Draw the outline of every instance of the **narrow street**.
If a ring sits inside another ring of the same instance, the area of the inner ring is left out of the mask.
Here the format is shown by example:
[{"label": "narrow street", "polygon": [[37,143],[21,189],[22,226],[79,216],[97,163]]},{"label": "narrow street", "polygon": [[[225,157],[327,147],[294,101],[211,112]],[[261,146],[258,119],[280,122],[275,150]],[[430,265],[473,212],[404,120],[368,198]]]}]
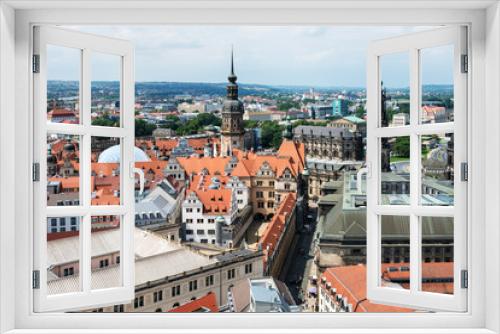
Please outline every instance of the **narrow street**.
[{"label": "narrow street", "polygon": [[294,298],[297,305],[303,304],[307,300],[308,279],[311,269],[314,265],[314,246],[313,242],[316,228],[316,210],[311,209],[308,215],[309,217],[306,222],[304,229],[298,232],[296,236],[297,240],[294,242],[294,246],[290,250],[291,262],[285,275],[284,280]]}]

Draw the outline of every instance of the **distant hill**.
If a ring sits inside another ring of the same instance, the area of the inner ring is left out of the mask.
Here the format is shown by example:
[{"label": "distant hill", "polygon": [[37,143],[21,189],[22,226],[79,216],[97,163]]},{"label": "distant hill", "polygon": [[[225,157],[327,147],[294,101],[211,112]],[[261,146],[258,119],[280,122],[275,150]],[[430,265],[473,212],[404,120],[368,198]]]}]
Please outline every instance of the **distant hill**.
[{"label": "distant hill", "polygon": [[[170,97],[176,95],[215,95],[222,96],[226,94],[226,82],[214,83],[178,82],[136,82],[136,95],[153,99],[163,97]],[[267,95],[297,93],[309,92],[311,87],[307,86],[279,86],[239,83],[240,95]],[[48,80],[48,98],[60,98],[74,96],[78,93],[78,81],[53,81]],[[92,94],[98,94],[103,93],[106,95],[112,95],[118,91],[118,82],[114,81],[94,81],[92,84]],[[366,89],[363,87],[314,87],[316,92],[327,93],[347,91],[361,91]],[[452,92],[454,86],[448,85],[424,85],[425,91],[435,93],[447,93]],[[408,90],[408,87],[398,89],[402,91]],[[389,91],[397,89],[389,88]]]}]

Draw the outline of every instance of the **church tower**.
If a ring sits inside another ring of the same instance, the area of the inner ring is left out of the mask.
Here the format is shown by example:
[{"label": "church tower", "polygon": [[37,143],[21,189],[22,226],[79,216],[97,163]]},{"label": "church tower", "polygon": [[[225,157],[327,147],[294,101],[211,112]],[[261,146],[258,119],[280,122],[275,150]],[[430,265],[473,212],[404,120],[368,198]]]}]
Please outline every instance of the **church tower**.
[{"label": "church tower", "polygon": [[227,94],[226,100],[224,102],[222,112],[221,141],[221,156],[231,156],[233,148],[243,149],[244,145],[244,137],[243,116],[244,110],[243,103],[238,100],[238,86],[236,83],[237,77],[234,73],[233,51],[231,54],[231,71],[228,77]]}]

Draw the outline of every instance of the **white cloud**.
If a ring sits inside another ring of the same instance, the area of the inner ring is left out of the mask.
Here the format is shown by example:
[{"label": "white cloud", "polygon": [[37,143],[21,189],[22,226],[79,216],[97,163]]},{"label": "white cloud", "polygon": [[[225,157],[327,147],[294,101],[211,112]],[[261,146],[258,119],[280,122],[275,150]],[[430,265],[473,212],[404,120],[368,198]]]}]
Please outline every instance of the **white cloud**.
[{"label": "white cloud", "polygon": [[[134,43],[136,50],[136,77],[138,81],[184,81],[217,82],[225,81],[229,70],[229,56],[231,45],[234,45],[236,71],[241,82],[254,83],[294,85],[349,86],[365,86],[365,60],[366,49],[370,41],[399,35],[428,28],[429,27],[307,26],[119,26],[96,26],[94,27],[71,27],[80,30],[130,40]],[[429,68],[439,71],[437,67],[431,64]],[[103,68],[103,77],[107,70]]]}]

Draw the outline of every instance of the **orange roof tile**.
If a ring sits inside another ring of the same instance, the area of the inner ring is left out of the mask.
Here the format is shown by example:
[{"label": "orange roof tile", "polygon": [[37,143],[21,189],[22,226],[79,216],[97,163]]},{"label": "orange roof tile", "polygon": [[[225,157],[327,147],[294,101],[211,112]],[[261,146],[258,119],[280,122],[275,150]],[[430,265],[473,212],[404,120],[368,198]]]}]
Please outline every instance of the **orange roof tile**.
[{"label": "orange roof tile", "polygon": [[216,296],[213,292],[209,292],[207,295],[198,299],[170,310],[169,312],[184,312],[182,313],[193,312],[207,311],[214,312],[219,312],[219,308],[216,300]]},{"label": "orange roof tile", "polygon": [[53,109],[48,113],[52,116],[50,117],[54,117],[75,116],[75,113],[68,109],[58,108],[57,109]]},{"label": "orange roof tile", "polygon": [[[337,289],[337,293],[348,298],[348,302],[352,304],[355,312],[409,312],[413,309],[377,304],[366,299],[366,267],[363,263],[357,265],[328,268],[322,275],[331,286]],[[453,262],[443,262],[441,263],[424,263],[422,269],[422,278],[431,282],[422,282],[422,291],[451,294],[453,293],[453,282],[432,282],[432,279],[438,279],[453,278]],[[388,263],[382,264],[383,278],[387,281],[401,284],[404,288],[408,288],[410,271],[401,271],[400,267],[409,267],[409,263]],[[388,270],[392,268],[397,270]]]},{"label": "orange roof tile", "polygon": [[189,190],[195,193],[203,205],[203,213],[211,215],[223,215],[231,211],[232,201],[232,190],[223,188],[219,189],[211,189],[201,188],[203,189]]},{"label": "orange roof tile", "polygon": [[[453,269],[454,265],[453,262],[434,262],[430,263],[423,263],[422,270],[422,277],[429,279],[438,279],[453,278]],[[390,281],[401,280],[409,280],[410,275],[410,271],[401,271],[400,268],[403,267],[409,268],[410,264],[408,263],[383,263],[382,266],[382,274],[384,278]],[[390,270],[391,267],[395,270]]]},{"label": "orange roof tile", "polygon": [[348,301],[353,307],[353,312],[412,312],[413,310],[408,308],[398,307],[374,303],[367,299],[366,286],[366,267],[363,263],[357,265],[345,266],[332,268],[328,268],[322,275],[331,286],[336,289],[336,293],[346,297]]},{"label": "orange roof tile", "polygon": [[185,171],[187,175],[197,174],[201,173],[203,169],[206,169],[210,175],[223,175],[225,172],[225,168],[231,158],[229,157],[178,157],[177,159],[178,163],[182,166]]},{"label": "orange roof tile", "polygon": [[69,177],[52,177],[48,178],[48,182],[60,182],[61,184],[62,190],[64,191],[68,189],[79,189],[80,185],[80,177],[78,176],[71,176]]},{"label": "orange roof tile", "polygon": [[295,193],[288,193],[281,203],[271,221],[267,226],[265,232],[260,238],[259,243],[264,251],[264,265],[266,264],[267,258],[271,256],[275,250],[275,248],[284,230],[286,219],[292,210],[294,210],[296,199]]},{"label": "orange roof tile", "polygon": [[303,169],[305,164],[305,147],[303,143],[298,143],[291,140],[286,140],[285,138],[282,142],[278,151],[278,156],[289,156],[292,160],[293,166],[294,164],[295,171],[300,173]]}]

